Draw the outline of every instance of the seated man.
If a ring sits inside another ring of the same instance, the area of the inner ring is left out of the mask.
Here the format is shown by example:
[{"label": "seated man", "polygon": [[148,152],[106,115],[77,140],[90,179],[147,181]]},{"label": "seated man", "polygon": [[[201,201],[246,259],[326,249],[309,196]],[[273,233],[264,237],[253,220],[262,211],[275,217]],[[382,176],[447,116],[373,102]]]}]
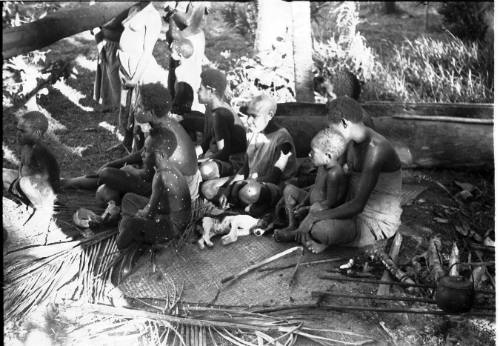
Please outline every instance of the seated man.
[{"label": "seated man", "polygon": [[[33,111],[23,114],[20,118],[17,125],[17,140],[21,150],[20,166],[17,170],[3,168],[3,183],[4,195],[3,199],[4,209],[3,217],[4,237],[8,232],[10,240],[18,246],[29,245],[27,242],[46,237],[56,199],[56,194],[59,190],[59,166],[53,153],[40,141],[48,128],[47,118],[40,112]],[[42,237],[37,239],[36,235]]]},{"label": "seated man", "polygon": [[318,167],[314,185],[308,191],[299,188],[291,184],[287,184],[283,192],[283,197],[289,224],[287,228],[275,230],[274,234],[275,240],[279,242],[290,241],[296,240],[291,231],[297,229],[296,220],[309,211],[329,209],[334,207],[345,201],[348,180],[338,160],[345,148],[346,143],[342,135],[329,127],[320,131],[311,141],[311,150],[309,157],[313,165]]},{"label": "seated man", "polygon": [[296,241],[306,246],[313,252],[317,253],[332,245],[364,246],[372,244],[378,240],[385,239],[393,236],[400,225],[400,218],[402,211],[400,203],[402,185],[401,164],[398,156],[392,144],[384,137],[365,125],[362,121],[362,108],[356,101],[348,97],[342,97],[329,102],[329,108],[328,119],[331,127],[337,130],[344,138],[348,144],[346,148],[347,167],[350,175],[346,201],[334,208],[320,207],[316,210],[311,210],[307,216],[300,225],[289,237],[295,235]]},{"label": "seated man", "polygon": [[20,146],[21,156],[20,165],[18,170],[9,169],[3,168],[3,188],[11,193],[25,203],[32,206],[36,209],[41,208],[52,210],[53,205],[56,199],[56,194],[60,189],[59,166],[54,155],[41,141],[48,128],[48,122],[46,117],[42,113],[35,111],[25,113],[20,117],[17,127],[17,141]]},{"label": "seated man", "polygon": [[[194,145],[189,136],[181,125],[175,120],[168,116],[170,108],[170,97],[166,88],[160,83],[141,85],[139,89],[140,100],[135,111],[137,123],[149,126],[153,128],[164,127],[170,129],[176,137],[176,145],[170,159],[177,164],[181,172],[187,178],[192,200],[198,199],[198,192],[201,179],[198,169]],[[125,193],[132,192],[147,197],[151,194],[151,183],[155,172],[142,166],[142,150],[122,158],[107,163],[98,170],[97,174],[66,180],[63,185],[67,187],[93,189],[99,186],[96,197],[99,202],[104,205],[112,199],[118,204]],[[140,168],[132,166],[139,164]]]},{"label": "seated man", "polygon": [[[279,200],[281,193],[281,182],[295,175],[297,168],[295,148],[292,137],[287,130],[277,125],[272,119],[276,111],[277,106],[275,101],[269,96],[264,94],[253,98],[247,106],[249,139],[245,164],[234,177],[228,177],[204,182],[201,189],[204,196],[209,199],[213,199],[219,196],[219,201],[224,208],[229,203],[246,205],[246,210],[253,216],[260,217]],[[227,187],[221,191],[221,187],[226,183]]]},{"label": "seated man", "polygon": [[178,166],[171,158],[177,145],[175,133],[166,128],[153,128],[146,140],[143,157],[145,168],[155,171],[152,186],[152,193],[149,199],[138,194],[128,193],[124,196],[121,207],[122,213],[122,218],[119,224],[119,234],[117,238],[117,246],[120,251],[126,250],[132,246],[146,244],[156,244],[179,237],[184,231],[191,217],[191,200],[188,185]]},{"label": "seated man", "polygon": [[223,100],[227,83],[226,76],[220,71],[213,69],[208,69],[201,73],[201,84],[198,94],[199,101],[207,106],[206,115],[206,119],[203,137],[202,150],[204,153],[203,159],[205,159],[200,166],[200,171],[204,181],[229,176],[235,174],[243,165],[245,160],[246,140],[246,131],[239,117],[232,111],[231,106]]}]

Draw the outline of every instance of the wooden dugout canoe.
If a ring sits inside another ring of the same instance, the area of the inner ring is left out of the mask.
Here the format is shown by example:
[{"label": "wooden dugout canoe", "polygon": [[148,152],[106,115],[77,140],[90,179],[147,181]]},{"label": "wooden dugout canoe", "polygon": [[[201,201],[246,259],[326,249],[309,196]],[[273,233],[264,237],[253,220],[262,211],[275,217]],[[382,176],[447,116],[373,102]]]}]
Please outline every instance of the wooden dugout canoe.
[{"label": "wooden dugout canoe", "polygon": [[[374,101],[362,103],[364,110],[371,116],[376,130],[387,138],[394,144],[402,162],[405,168],[490,168],[494,168],[493,139],[493,104],[444,104],[440,103],[430,104],[400,103]],[[310,141],[317,132],[326,126],[326,108],[324,104],[304,103],[280,103],[275,118],[277,122],[288,129],[295,141],[298,157],[306,157],[310,149]]]}]

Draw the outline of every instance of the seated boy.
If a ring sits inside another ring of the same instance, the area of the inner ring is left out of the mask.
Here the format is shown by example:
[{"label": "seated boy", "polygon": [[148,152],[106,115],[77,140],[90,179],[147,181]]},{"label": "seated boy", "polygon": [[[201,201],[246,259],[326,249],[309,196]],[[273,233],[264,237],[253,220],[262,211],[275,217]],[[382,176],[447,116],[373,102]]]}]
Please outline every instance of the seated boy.
[{"label": "seated boy", "polygon": [[177,238],[182,234],[191,218],[191,199],[188,185],[178,165],[170,159],[177,145],[175,133],[166,128],[153,128],[146,140],[143,160],[146,168],[155,171],[152,184],[152,193],[149,199],[138,194],[128,193],[124,196],[121,207],[122,213],[122,218],[119,224],[119,234],[117,238],[117,248],[122,251],[134,245],[149,244],[154,244]]},{"label": "seated boy", "polygon": [[206,115],[206,119],[201,150],[204,154],[203,161],[200,166],[200,171],[204,181],[229,176],[235,174],[243,165],[245,160],[246,140],[246,131],[240,119],[232,110],[230,105],[223,100],[227,83],[226,76],[220,71],[213,69],[208,69],[201,73],[201,84],[198,94],[199,101],[207,106]]},{"label": "seated boy", "polygon": [[[141,85],[139,89],[140,100],[135,110],[137,123],[149,126],[153,128],[164,127],[170,129],[176,137],[176,145],[170,159],[177,164],[181,172],[187,179],[192,199],[198,198],[198,192],[201,179],[198,169],[194,145],[183,127],[176,121],[168,116],[170,108],[170,97],[166,88],[160,83]],[[63,185],[67,187],[92,189],[99,186],[96,197],[99,202],[104,205],[110,200],[115,200],[118,204],[124,193],[131,192],[147,197],[151,194],[151,182],[155,173],[142,165],[142,150],[122,158],[112,161],[100,168],[96,175],[90,175],[83,177],[66,180]],[[132,167],[139,164],[140,168]]]},{"label": "seated boy", "polygon": [[[270,96],[263,94],[252,99],[247,107],[249,138],[248,147],[246,152],[247,158],[244,165],[235,176],[211,180],[204,182],[201,189],[204,196],[209,199],[218,198],[221,205],[226,208],[227,203],[244,205],[251,215],[260,217],[278,201],[281,195],[281,185],[283,181],[295,175],[297,168],[295,148],[292,137],[286,129],[279,126],[272,120],[277,108],[276,102]],[[228,187],[221,190],[223,184]]]},{"label": "seated boy", "polygon": [[337,131],[327,128],[320,131],[311,141],[311,149],[309,157],[313,165],[318,167],[314,185],[307,191],[299,188],[291,184],[287,184],[283,193],[285,208],[289,223],[287,228],[275,230],[274,237],[276,241],[281,242],[294,241],[295,237],[291,231],[297,229],[296,219],[309,211],[328,209],[336,206],[345,200],[348,182],[347,177],[338,161],[346,145],[344,138]]},{"label": "seated boy", "polygon": [[401,223],[400,219],[402,211],[400,204],[402,184],[401,165],[398,155],[390,142],[384,137],[364,124],[362,120],[363,116],[362,107],[354,100],[345,96],[329,102],[328,118],[330,127],[338,131],[344,138],[347,144],[346,149],[347,166],[349,173],[349,181],[346,200],[339,205],[332,207],[321,207],[316,210],[310,210],[307,216],[296,230],[292,231],[289,237],[295,236],[296,241],[306,246],[313,252],[317,253],[332,245],[362,246],[371,245],[377,241],[393,237]]}]

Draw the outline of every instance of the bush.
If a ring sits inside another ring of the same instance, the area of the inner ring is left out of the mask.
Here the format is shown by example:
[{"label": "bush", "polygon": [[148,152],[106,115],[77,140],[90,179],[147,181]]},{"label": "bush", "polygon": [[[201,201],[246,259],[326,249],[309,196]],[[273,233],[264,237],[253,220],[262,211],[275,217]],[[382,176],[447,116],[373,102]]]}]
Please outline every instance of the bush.
[{"label": "bush", "polygon": [[482,41],[488,28],[488,25],[485,16],[487,12],[493,11],[494,2],[444,2],[441,6],[438,11],[443,17],[444,26],[452,33],[460,39],[468,41]]},{"label": "bush", "polygon": [[221,8],[221,14],[224,21],[229,27],[233,28],[243,37],[247,38],[253,42],[255,39],[255,35],[257,24],[257,9],[254,1],[247,3],[232,3]]},{"label": "bush", "polygon": [[493,90],[488,83],[491,76],[485,67],[486,54],[477,42],[465,42],[451,34],[440,41],[424,35],[412,40],[407,39],[398,45],[392,45],[393,53],[380,56],[367,46],[365,38],[356,29],[359,21],[357,4],[352,2],[344,2],[331,14],[336,16],[336,31],[326,43],[315,42],[315,49],[313,59],[323,77],[333,76],[344,68],[353,72],[362,83],[361,100],[379,100],[409,102],[493,102]]}]

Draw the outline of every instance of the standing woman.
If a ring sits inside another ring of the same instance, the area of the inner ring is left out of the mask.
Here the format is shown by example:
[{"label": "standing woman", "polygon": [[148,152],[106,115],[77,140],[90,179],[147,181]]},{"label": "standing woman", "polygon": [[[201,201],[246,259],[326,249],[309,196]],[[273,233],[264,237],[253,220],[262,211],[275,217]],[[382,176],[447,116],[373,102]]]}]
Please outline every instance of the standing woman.
[{"label": "standing woman", "polygon": [[154,7],[151,2],[147,2],[137,4],[130,8],[127,18],[121,22],[124,29],[119,42],[118,56],[120,63],[119,73],[122,85],[120,100],[119,123],[121,128],[124,132],[123,146],[130,152],[135,138],[134,150],[141,146],[136,142],[140,141],[140,134],[134,138],[134,131],[135,121],[134,117],[135,105],[137,99],[138,85],[143,84],[154,83],[159,82],[166,86],[168,82],[168,73],[159,66],[152,54],[153,50],[162,28],[162,22],[160,14]]},{"label": "standing woman", "polygon": [[103,110],[113,110],[119,106],[120,102],[121,82],[120,83],[119,69],[120,63],[117,56],[117,52],[121,35],[123,31],[123,27],[121,23],[127,13],[124,11],[123,15],[115,17],[101,27],[95,28],[91,31],[96,41],[98,50],[96,75],[94,85],[94,100],[103,106]]}]

